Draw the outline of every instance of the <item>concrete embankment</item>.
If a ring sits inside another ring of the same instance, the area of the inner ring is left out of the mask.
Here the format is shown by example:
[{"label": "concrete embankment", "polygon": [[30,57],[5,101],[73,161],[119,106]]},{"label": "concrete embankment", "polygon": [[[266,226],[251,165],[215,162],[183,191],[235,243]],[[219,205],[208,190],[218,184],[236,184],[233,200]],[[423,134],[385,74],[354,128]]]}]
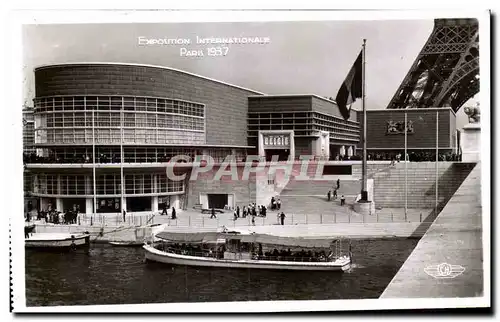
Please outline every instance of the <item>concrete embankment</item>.
[{"label": "concrete embankment", "polygon": [[438,298],[475,297],[482,296],[485,292],[484,285],[483,256],[481,188],[481,168],[479,162],[468,176],[438,216],[427,232],[382,294],[380,298]]},{"label": "concrete embankment", "polygon": [[[301,237],[340,237],[354,239],[391,238],[422,237],[415,233],[421,223],[350,223],[338,224],[320,224],[298,225],[282,225],[250,226],[239,226],[235,229],[247,229],[253,232],[258,233],[270,234],[278,236]],[[193,232],[214,231],[214,228],[175,227],[171,226],[165,228],[165,231],[184,232]],[[227,228],[231,230],[232,226]]]},{"label": "concrete embankment", "polygon": [[[417,232],[420,223],[349,223],[342,224],[338,224],[281,225],[249,226],[238,226],[237,229],[248,230],[258,233],[270,234],[278,236],[301,237],[307,238],[318,237],[340,237],[354,239],[395,238],[422,237]],[[125,241],[139,241],[147,237],[151,236],[151,228],[147,227],[103,227],[83,225],[45,225],[41,224],[36,226],[36,232],[41,233],[81,233],[88,231],[91,235],[91,242]],[[164,231],[183,232],[212,232],[217,229],[214,227],[189,227],[165,226]]]}]

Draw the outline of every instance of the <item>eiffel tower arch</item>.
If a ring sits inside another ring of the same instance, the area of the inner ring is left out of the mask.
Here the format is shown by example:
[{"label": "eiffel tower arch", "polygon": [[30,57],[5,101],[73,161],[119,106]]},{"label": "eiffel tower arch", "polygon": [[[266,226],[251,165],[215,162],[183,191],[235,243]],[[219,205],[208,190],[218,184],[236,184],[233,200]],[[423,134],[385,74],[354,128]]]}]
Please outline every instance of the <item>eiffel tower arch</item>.
[{"label": "eiffel tower arch", "polygon": [[479,92],[479,42],[478,23],[477,19],[435,19],[432,33],[387,107],[391,109],[437,107],[450,107],[456,112],[471,98]]}]

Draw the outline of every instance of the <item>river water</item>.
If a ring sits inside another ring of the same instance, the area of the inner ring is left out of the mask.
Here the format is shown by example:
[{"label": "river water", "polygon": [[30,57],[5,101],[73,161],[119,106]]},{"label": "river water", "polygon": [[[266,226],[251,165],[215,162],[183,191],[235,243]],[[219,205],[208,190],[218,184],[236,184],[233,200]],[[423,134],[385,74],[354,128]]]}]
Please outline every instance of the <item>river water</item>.
[{"label": "river water", "polygon": [[74,253],[48,253],[26,250],[26,297],[28,306],[161,303],[184,302],[231,301],[359,299],[378,298],[419,241],[415,239],[379,239],[377,240],[352,240],[352,247],[354,264],[350,271],[342,273],[338,272],[284,271],[215,268],[200,268],[177,266],[155,263],[143,263],[144,255],[142,248],[122,248],[99,244],[93,245],[88,253],[81,251]]}]

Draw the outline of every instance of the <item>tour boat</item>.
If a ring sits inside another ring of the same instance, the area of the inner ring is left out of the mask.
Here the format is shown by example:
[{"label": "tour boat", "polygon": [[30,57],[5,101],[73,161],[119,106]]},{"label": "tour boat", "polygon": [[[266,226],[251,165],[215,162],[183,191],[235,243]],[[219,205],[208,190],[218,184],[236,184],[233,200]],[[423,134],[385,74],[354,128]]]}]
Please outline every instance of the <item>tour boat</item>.
[{"label": "tour boat", "polygon": [[[249,233],[238,231],[222,231],[224,232],[196,233],[162,232],[155,236],[163,241],[155,244],[145,244],[143,247],[145,251],[145,260],[176,265],[234,268],[286,270],[344,271],[349,269],[351,264],[350,247],[348,253],[342,254],[341,239],[313,239],[275,236],[263,234]],[[321,256],[313,256],[319,252],[305,251],[303,249],[322,249]],[[216,245],[215,249],[205,247],[209,242]],[[264,255],[264,249],[269,250],[274,249],[274,253],[266,252]],[[284,251],[278,252],[277,248],[288,248]],[[324,252],[329,249],[329,256]],[[181,242],[183,247],[178,247]],[[289,250],[294,249],[294,254]]]},{"label": "tour boat", "polygon": [[38,248],[55,249],[60,248],[75,249],[79,247],[88,247],[90,243],[90,235],[86,233],[77,233],[73,234],[67,233],[33,233],[28,236],[25,240],[25,248]]}]

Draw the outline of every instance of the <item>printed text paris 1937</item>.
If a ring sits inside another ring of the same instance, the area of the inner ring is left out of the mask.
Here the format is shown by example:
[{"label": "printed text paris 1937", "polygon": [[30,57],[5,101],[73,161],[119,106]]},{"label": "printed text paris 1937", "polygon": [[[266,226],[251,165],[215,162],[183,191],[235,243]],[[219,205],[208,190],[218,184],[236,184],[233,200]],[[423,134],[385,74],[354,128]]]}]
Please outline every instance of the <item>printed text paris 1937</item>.
[{"label": "printed text paris 1937", "polygon": [[236,37],[201,37],[197,36],[194,40],[190,38],[150,38],[141,36],[137,38],[139,46],[179,46],[179,55],[182,57],[194,57],[217,56],[225,56],[229,54],[230,50],[230,45],[243,45],[250,44],[263,45],[271,43],[269,37],[254,36]]}]

